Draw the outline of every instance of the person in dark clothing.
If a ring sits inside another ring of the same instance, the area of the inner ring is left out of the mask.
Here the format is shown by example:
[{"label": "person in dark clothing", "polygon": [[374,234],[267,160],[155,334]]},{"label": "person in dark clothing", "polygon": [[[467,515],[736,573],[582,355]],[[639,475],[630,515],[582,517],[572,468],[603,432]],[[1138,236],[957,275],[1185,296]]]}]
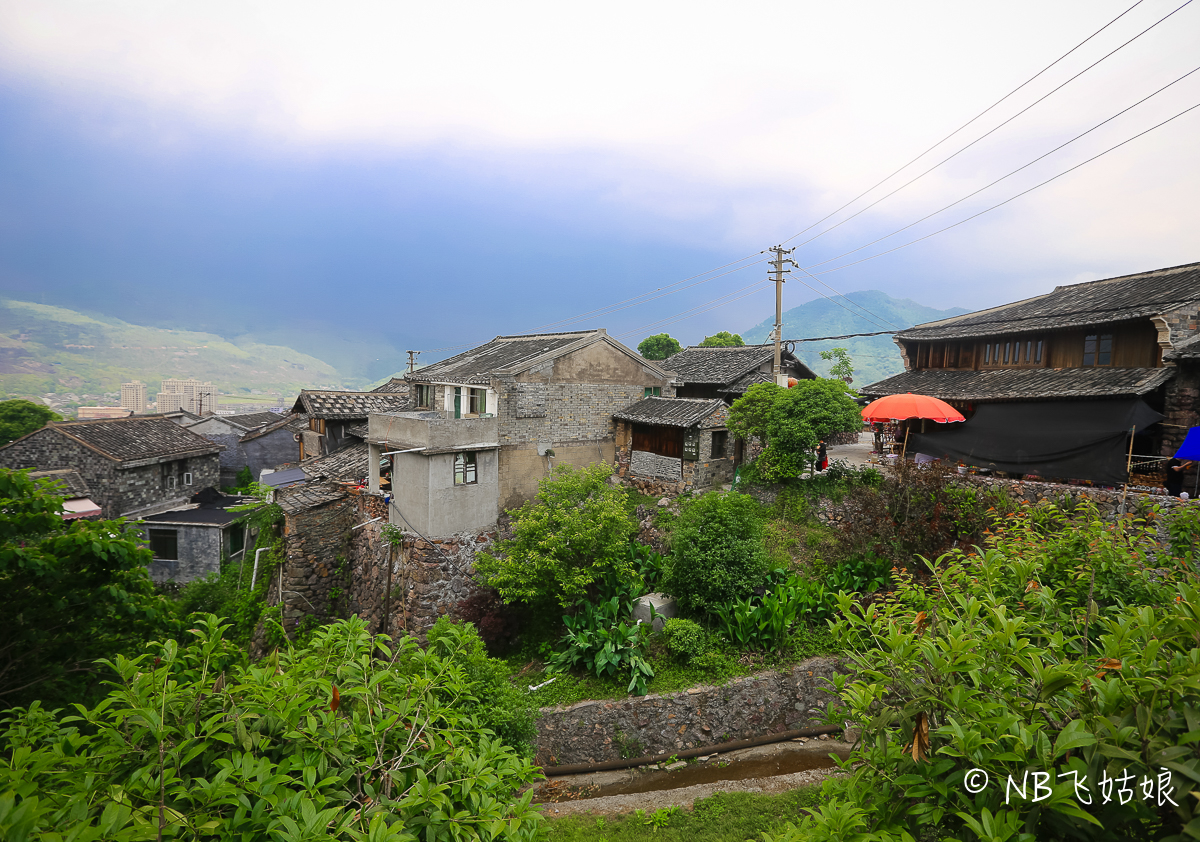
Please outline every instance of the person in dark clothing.
[{"label": "person in dark clothing", "polygon": [[1176,458],[1173,458],[1167,462],[1165,485],[1168,495],[1178,497],[1181,495],[1184,479],[1184,473],[1188,468],[1192,466],[1193,462],[1189,461],[1182,461]]},{"label": "person in dark clothing", "polygon": [[828,467],[828,460],[826,444],[823,440],[819,442],[817,458],[818,468],[819,471],[825,471]]}]

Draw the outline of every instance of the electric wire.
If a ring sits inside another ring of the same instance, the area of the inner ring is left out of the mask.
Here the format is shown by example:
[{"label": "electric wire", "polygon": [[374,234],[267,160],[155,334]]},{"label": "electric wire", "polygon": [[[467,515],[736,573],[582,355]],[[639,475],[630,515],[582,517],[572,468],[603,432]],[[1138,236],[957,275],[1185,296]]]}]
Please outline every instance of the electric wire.
[{"label": "electric wire", "polygon": [[[1017,168],[949,204],[942,207],[890,233],[842,254],[818,263],[810,264],[809,268],[818,267],[850,255],[876,244],[917,225],[971,198],[1022,171],[1109,123],[1200,70],[1200,65],[1191,70],[1106,119]],[[809,270],[801,268],[807,274]]]},{"label": "electric wire", "polygon": [[904,189],[951,160],[1030,110],[1140,37],[1156,27],[1194,1],[1185,0],[1185,2],[1163,17],[1094,62],[1010,117],[953,153],[894,189],[849,216],[801,243],[796,248],[802,247],[843,225]]},{"label": "electric wire", "polygon": [[800,236],[853,204],[900,173],[991,111],[1072,54],[1137,7],[1144,0],[1138,0],[1134,4],[1068,51],[979,113],[882,179],[835,210],[783,241],[785,244]]},{"label": "electric wire", "polygon": [[1200,107],[1199,102],[1165,120],[1043,181],[1003,201],[952,224],[893,248],[816,274],[823,275],[832,273],[891,253],[915,244],[952,229],[1001,207],[1092,162],[1125,145],[1171,122]]}]

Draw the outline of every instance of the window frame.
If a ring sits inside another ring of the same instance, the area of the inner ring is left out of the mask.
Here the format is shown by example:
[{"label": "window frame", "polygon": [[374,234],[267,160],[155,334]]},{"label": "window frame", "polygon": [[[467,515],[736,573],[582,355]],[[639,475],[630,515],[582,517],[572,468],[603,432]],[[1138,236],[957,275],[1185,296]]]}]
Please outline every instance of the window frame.
[{"label": "window frame", "polygon": [[661,397],[662,387],[646,386],[644,389],[644,398],[653,397]]},{"label": "window frame", "polygon": [[414,404],[416,409],[432,410],[434,405],[434,391],[433,384],[419,384],[415,386],[416,391]]},{"label": "window frame", "polygon": [[[178,561],[178,529],[174,529],[154,527],[147,527],[147,543],[155,559],[159,560]],[[161,541],[169,539],[170,555],[160,554],[158,550],[162,547]]]},{"label": "window frame", "polygon": [[462,451],[454,454],[452,479],[454,487],[478,483],[478,460],[476,451]]},{"label": "window frame", "polygon": [[[1113,366],[1115,340],[1114,333],[1096,333],[1094,334],[1085,334],[1081,367],[1109,367]],[[1089,352],[1089,344],[1093,346]]]}]

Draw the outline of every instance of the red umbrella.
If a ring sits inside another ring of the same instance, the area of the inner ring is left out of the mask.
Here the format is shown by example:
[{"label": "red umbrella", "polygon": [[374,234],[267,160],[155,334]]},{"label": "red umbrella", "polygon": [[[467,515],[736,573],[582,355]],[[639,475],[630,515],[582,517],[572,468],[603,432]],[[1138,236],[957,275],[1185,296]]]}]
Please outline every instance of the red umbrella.
[{"label": "red umbrella", "polygon": [[916,418],[928,419],[941,423],[965,421],[964,416],[948,404],[936,398],[917,394],[906,393],[889,395],[874,401],[861,410],[862,418],[868,422],[895,421]]}]

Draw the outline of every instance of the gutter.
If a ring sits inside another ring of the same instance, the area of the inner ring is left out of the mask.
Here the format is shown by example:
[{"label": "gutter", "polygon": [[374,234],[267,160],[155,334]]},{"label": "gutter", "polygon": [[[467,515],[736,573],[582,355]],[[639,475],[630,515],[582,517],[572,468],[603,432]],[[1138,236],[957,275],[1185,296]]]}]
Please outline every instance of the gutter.
[{"label": "gutter", "polygon": [[630,759],[623,759],[605,762],[542,767],[541,772],[547,777],[561,776],[622,769],[662,762],[673,758],[682,759],[727,752],[785,741],[797,738],[837,733],[844,730],[842,726],[822,726],[781,732],[743,740],[733,741],[697,748]]}]

